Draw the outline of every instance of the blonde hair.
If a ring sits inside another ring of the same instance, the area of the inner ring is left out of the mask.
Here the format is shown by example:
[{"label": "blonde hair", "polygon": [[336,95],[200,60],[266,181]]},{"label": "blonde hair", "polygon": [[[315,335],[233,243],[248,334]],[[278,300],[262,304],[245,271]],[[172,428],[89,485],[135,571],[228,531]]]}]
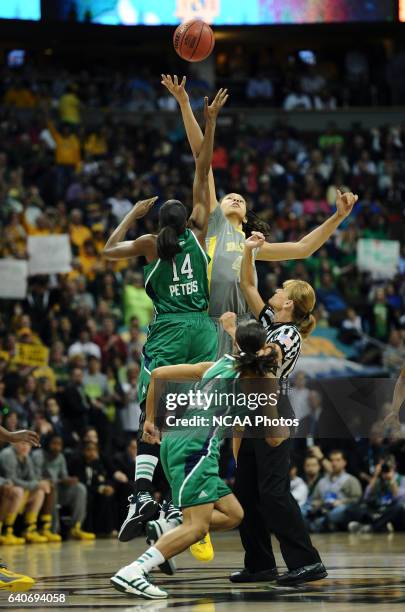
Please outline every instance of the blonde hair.
[{"label": "blonde hair", "polygon": [[288,298],[292,300],[294,304],[293,319],[297,326],[301,335],[305,338],[313,331],[316,325],[316,320],[312,313],[316,302],[316,298],[314,290],[310,284],[302,280],[295,280],[291,279],[283,282],[283,289],[287,292]]}]

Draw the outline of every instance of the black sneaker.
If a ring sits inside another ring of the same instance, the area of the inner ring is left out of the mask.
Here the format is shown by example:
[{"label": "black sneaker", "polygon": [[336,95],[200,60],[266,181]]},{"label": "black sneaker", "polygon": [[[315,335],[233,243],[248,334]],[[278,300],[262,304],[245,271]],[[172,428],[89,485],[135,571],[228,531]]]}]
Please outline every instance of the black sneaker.
[{"label": "black sneaker", "polygon": [[321,562],[317,563],[292,570],[280,576],[277,580],[277,584],[284,586],[290,586],[306,582],[314,581],[319,580],[324,578],[328,575],[325,566]]},{"label": "black sneaker", "polygon": [[180,509],[174,506],[172,501],[168,502],[165,499],[162,504],[162,512],[165,519],[173,524],[180,525],[183,521],[183,517],[182,513]]},{"label": "black sneaker", "polygon": [[255,572],[251,572],[245,568],[233,573],[229,576],[229,580],[234,583],[241,583],[264,582],[268,582],[275,581],[278,577],[278,573],[277,568]]},{"label": "black sneaker", "polygon": [[160,507],[149,492],[144,491],[139,493],[136,495],[132,495],[128,498],[129,504],[128,515],[121,527],[118,536],[119,541],[125,542],[130,540],[139,535],[142,528],[142,524],[154,518],[159,514]]}]

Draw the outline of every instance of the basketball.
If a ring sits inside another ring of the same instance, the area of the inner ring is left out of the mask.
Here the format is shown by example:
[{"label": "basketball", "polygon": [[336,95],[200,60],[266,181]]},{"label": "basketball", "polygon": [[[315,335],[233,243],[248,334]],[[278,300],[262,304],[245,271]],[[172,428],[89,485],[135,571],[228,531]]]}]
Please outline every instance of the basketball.
[{"label": "basketball", "polygon": [[174,47],[179,56],[183,59],[190,62],[198,62],[207,58],[213,50],[215,43],[214,33],[209,25],[203,21],[198,19],[192,19],[178,26],[174,33],[173,40]]}]

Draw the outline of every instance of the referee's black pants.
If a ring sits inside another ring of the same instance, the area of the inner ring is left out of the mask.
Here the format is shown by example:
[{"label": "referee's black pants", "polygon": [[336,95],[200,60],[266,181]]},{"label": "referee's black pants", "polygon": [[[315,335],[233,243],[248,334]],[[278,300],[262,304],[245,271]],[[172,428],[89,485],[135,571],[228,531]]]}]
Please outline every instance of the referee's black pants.
[{"label": "referee's black pants", "polygon": [[277,567],[272,547],[270,532],[274,533],[279,541],[282,555],[289,570],[320,562],[319,554],[312,544],[298,505],[291,493],[289,476],[291,439],[287,439],[276,447],[272,447],[263,439],[243,438],[238,456],[235,486],[235,493],[244,510],[244,518],[239,528],[242,544],[245,550],[245,568],[252,572],[272,569]]}]

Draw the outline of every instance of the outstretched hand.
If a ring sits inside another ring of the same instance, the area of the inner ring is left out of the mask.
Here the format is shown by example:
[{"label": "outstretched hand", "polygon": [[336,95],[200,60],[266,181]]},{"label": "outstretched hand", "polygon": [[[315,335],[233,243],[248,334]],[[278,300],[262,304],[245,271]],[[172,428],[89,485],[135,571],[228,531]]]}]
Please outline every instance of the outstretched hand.
[{"label": "outstretched hand", "polygon": [[336,206],[338,215],[343,218],[347,217],[351,213],[354,206],[358,199],[358,195],[349,192],[342,194],[340,190],[337,189],[336,194],[337,192],[336,201]]},{"label": "outstretched hand", "polygon": [[161,84],[165,86],[168,91],[172,94],[179,104],[189,101],[189,97],[185,88],[186,82],[186,78],[187,77],[183,76],[180,84],[177,75],[173,75],[175,76],[161,74]]},{"label": "outstretched hand", "polygon": [[139,201],[135,204],[133,210],[132,208],[132,213],[134,214],[136,218],[141,218],[145,216],[149,211],[158,198],[158,196],[154,196],[154,197],[147,199]]},{"label": "outstretched hand", "polygon": [[251,235],[245,242],[245,246],[248,250],[252,250],[258,248],[259,248],[263,245],[265,241],[265,237],[261,232],[253,231]]},{"label": "outstretched hand", "polygon": [[40,447],[40,441],[39,436],[36,432],[28,430],[19,430],[21,431],[9,432],[9,442],[14,444],[22,442],[29,444],[34,447]]},{"label": "outstretched hand", "polygon": [[208,97],[204,97],[204,115],[206,120],[216,120],[218,114],[221,109],[225,104],[228,99],[229,95],[227,93],[227,89],[221,89],[217,93],[214,99],[210,105],[208,103]]}]

